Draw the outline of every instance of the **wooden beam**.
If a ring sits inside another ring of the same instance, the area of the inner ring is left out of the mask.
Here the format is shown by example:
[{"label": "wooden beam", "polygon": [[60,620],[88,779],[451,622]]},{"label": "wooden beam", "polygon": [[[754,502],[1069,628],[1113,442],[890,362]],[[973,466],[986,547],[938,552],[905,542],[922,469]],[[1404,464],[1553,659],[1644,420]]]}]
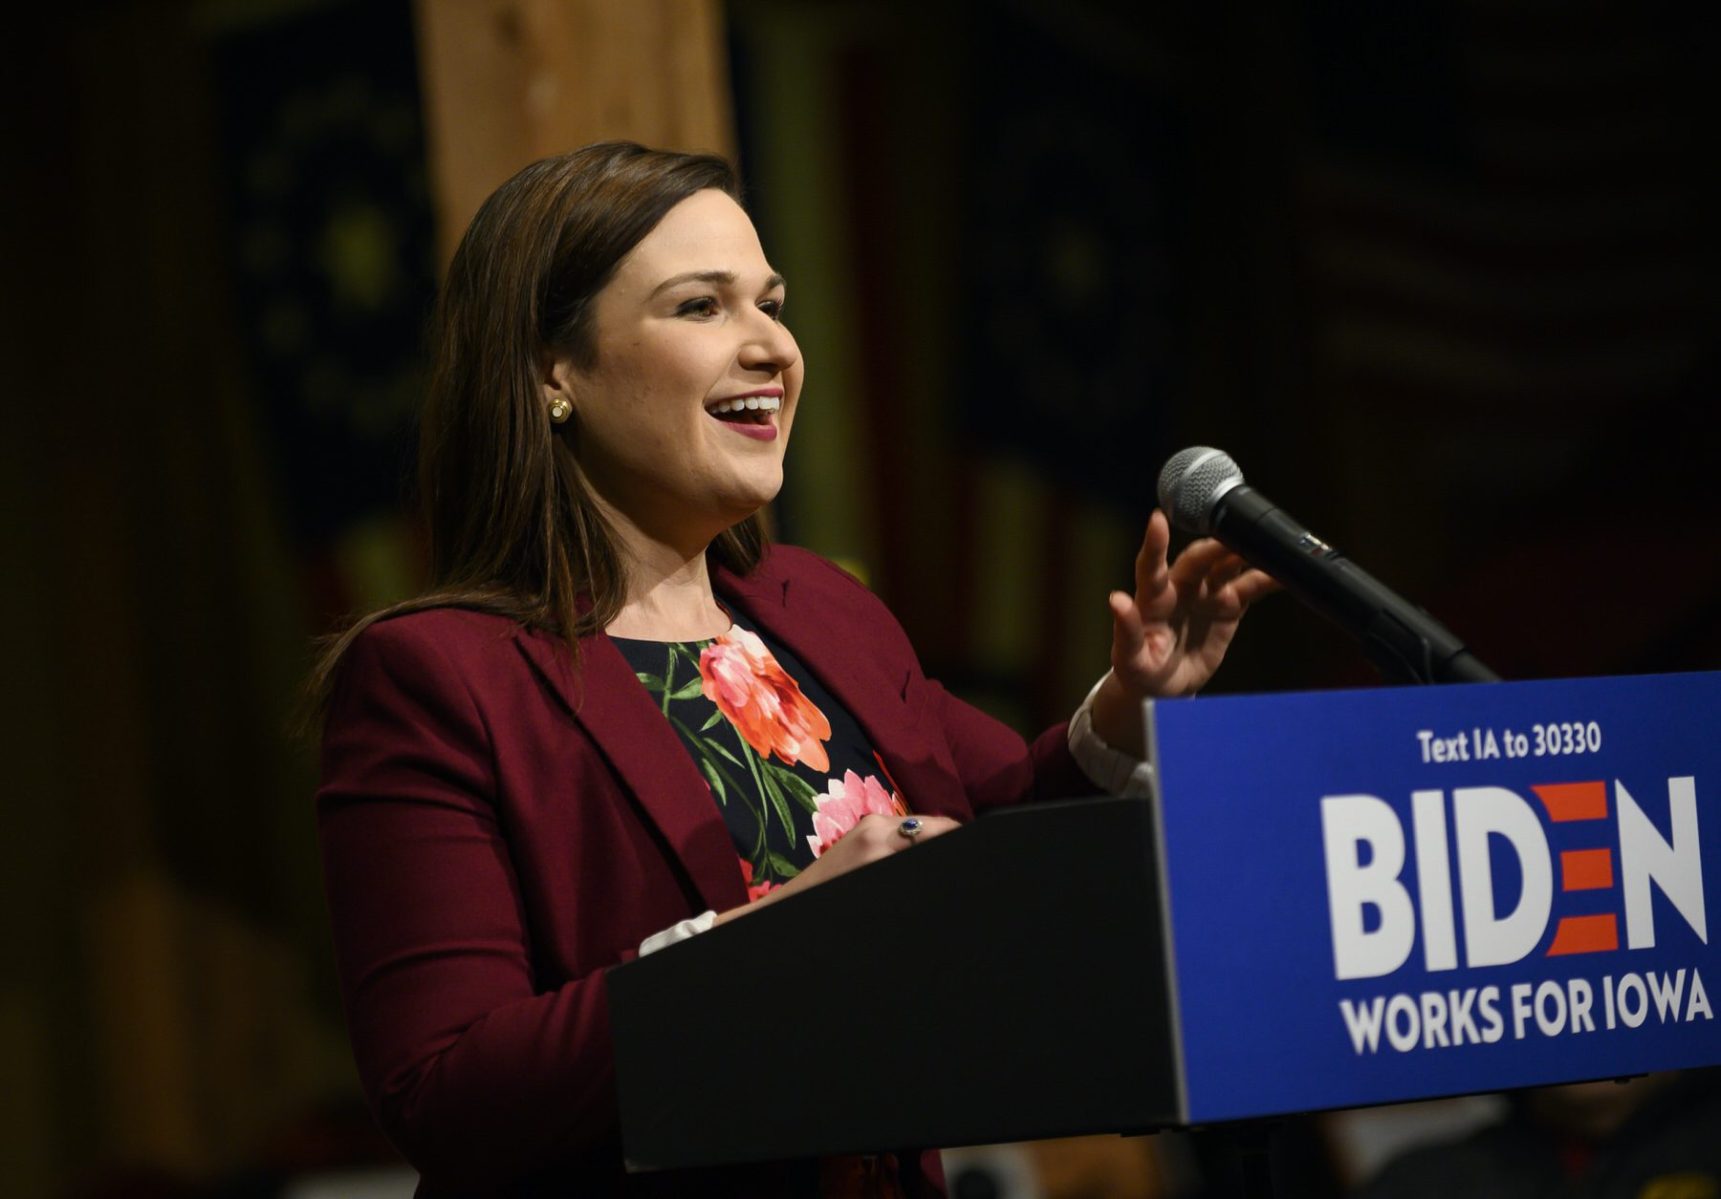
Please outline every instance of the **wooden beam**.
[{"label": "wooden beam", "polygon": [[429,159],[444,263],[485,196],[516,171],[540,158],[599,140],[628,139],[655,146],[733,154],[734,139],[722,15],[719,0],[415,0]]}]

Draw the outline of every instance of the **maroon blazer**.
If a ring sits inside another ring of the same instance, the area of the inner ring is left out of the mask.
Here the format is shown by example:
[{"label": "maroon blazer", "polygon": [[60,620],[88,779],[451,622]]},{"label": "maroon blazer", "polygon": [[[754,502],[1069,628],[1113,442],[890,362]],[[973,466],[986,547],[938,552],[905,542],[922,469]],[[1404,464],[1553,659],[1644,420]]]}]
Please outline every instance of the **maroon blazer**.
[{"label": "maroon blazer", "polygon": [[[380,1124],[424,1179],[421,1195],[689,1191],[692,1180],[622,1175],[604,969],[633,958],[642,938],[708,908],[722,911],[747,903],[736,851],[704,779],[614,644],[603,634],[581,640],[577,671],[564,642],[489,614],[440,608],[377,623],[355,640],[342,669],[326,725],[318,821],[340,977],[359,1074]],[[718,594],[790,649],[851,712],[874,744],[913,810],[965,819],[988,807],[1093,790],[1067,752],[1063,727],[1051,729],[1032,745],[926,678],[901,628],[878,599],[841,570],[805,551],[778,546],[750,576],[715,572]],[[696,1189],[749,1194],[770,1191],[769,1171],[714,1176]]]}]

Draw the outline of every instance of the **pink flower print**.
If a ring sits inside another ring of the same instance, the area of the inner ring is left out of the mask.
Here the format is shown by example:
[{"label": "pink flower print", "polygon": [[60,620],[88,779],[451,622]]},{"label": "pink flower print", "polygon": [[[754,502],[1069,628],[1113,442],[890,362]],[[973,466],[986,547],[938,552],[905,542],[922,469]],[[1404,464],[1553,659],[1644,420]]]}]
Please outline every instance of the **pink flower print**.
[{"label": "pink flower print", "polygon": [[823,743],[831,736],[831,725],[819,708],[808,699],[755,633],[737,627],[722,635],[701,652],[699,663],[703,692],[762,759],[774,754],[789,766],[798,761],[821,773],[829,770],[829,760]]},{"label": "pink flower print", "polygon": [[907,814],[906,808],[899,796],[886,790],[875,776],[861,777],[849,769],[841,780],[834,778],[828,779],[827,794],[816,797],[817,808],[812,817],[814,833],[805,838],[815,857],[819,857],[838,840],[857,825],[863,816],[874,813],[890,816],[903,816]]}]

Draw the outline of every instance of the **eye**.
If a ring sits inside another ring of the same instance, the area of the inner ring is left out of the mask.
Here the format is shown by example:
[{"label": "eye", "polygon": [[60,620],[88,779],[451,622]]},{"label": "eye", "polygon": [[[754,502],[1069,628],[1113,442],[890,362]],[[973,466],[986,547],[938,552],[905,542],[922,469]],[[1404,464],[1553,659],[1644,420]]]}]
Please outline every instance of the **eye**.
[{"label": "eye", "polygon": [[774,321],[781,322],[785,304],[785,300],[779,298],[759,301],[759,309],[764,312]]},{"label": "eye", "polygon": [[714,297],[706,296],[688,300],[676,308],[676,315],[707,316],[715,315],[718,310],[718,303]]}]

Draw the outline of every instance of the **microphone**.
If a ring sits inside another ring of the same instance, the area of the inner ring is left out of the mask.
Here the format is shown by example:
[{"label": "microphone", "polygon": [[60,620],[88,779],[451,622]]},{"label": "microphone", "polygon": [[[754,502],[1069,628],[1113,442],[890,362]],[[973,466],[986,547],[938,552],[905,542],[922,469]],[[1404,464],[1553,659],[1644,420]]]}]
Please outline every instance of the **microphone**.
[{"label": "microphone", "polygon": [[1214,537],[1281,583],[1301,600],[1360,640],[1365,656],[1390,679],[1419,683],[1500,681],[1448,629],[1382,584],[1246,484],[1236,463],[1221,450],[1198,446],[1181,450],[1168,460],[1158,479],[1158,499],[1173,524],[1182,531]]}]

